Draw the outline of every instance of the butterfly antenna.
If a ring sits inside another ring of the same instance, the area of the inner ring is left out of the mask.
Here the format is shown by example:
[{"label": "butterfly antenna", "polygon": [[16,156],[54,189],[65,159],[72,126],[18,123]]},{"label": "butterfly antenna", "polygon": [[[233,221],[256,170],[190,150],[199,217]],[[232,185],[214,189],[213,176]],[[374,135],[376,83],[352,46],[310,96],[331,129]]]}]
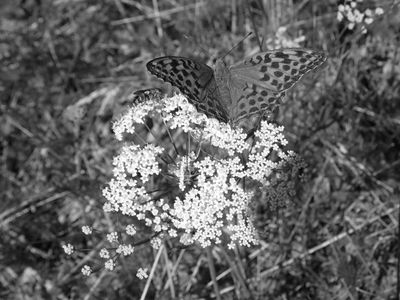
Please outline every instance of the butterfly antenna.
[{"label": "butterfly antenna", "polygon": [[233,49],[234,49],[241,43],[251,35],[252,35],[252,32],[249,32],[248,34],[237,43],[220,59],[224,59],[227,55],[231,53]]}]

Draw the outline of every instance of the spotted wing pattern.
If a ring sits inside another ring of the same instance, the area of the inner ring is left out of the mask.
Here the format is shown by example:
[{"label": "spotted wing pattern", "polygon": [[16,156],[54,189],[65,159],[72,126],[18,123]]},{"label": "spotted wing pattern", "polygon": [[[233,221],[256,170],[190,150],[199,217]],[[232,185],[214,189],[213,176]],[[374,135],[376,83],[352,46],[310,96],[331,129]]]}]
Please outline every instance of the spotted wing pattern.
[{"label": "spotted wing pattern", "polygon": [[207,65],[188,58],[171,56],[157,58],[147,63],[146,67],[151,73],[176,87],[185,95],[186,95],[190,103],[196,107],[198,111],[205,113],[208,117],[212,117],[223,122],[228,122],[228,117],[226,108],[221,105],[219,91],[216,84],[213,70]]},{"label": "spotted wing pattern", "polygon": [[285,91],[294,86],[304,75],[320,66],[326,59],[325,53],[307,49],[282,49],[259,53],[240,62],[229,67],[229,74],[228,89],[230,92],[232,105],[229,114],[236,122],[241,119],[262,111],[271,111],[279,104],[285,95]]}]

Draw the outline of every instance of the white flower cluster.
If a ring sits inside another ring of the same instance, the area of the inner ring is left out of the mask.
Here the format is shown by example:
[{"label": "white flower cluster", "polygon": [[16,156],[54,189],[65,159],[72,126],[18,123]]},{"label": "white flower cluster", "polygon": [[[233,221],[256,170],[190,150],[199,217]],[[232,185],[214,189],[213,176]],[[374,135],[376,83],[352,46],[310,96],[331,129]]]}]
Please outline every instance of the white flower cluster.
[{"label": "white flower cluster", "polygon": [[276,30],[275,35],[273,38],[267,38],[266,43],[267,48],[269,49],[290,48],[296,48],[301,47],[301,43],[305,41],[305,36],[303,35],[299,36],[295,38],[291,37],[289,33],[287,31],[287,27],[283,26],[281,26]]},{"label": "white flower cluster", "polygon": [[108,234],[107,235],[107,239],[110,243],[117,242],[118,242],[118,233],[116,232],[112,232]]},{"label": "white flower cluster", "polygon": [[108,259],[110,258],[110,254],[108,249],[104,248],[102,248],[99,253],[99,256],[104,259]]},{"label": "white flower cluster", "polygon": [[248,144],[245,142],[246,134],[240,130],[231,128],[228,124],[219,123],[216,119],[208,119],[204,127],[204,128],[193,130],[192,134],[194,138],[199,140],[201,139],[205,141],[209,140],[210,144],[215,147],[222,149],[228,152],[229,156],[233,156],[238,153],[242,153],[246,149],[248,148]]},{"label": "white flower cluster", "polygon": [[[260,194],[270,205],[278,205],[289,200],[292,195],[285,179],[295,175],[286,173],[285,168],[294,157],[292,153],[283,149],[287,142],[282,133],[284,129],[263,121],[255,133],[251,145],[241,129],[235,129],[197,112],[183,96],[178,95],[172,98],[153,101],[148,101],[137,104],[114,124],[114,131],[118,139],[122,140],[125,134],[137,134],[136,129],[144,125],[145,117],[157,115],[161,117],[169,130],[177,129],[186,133],[190,142],[184,153],[180,153],[176,143],[159,146],[150,144],[142,146],[131,144],[125,144],[113,162],[113,177],[103,190],[103,194],[107,201],[102,209],[107,212],[118,213],[133,219],[123,230],[115,230],[106,235],[108,242],[114,245],[110,248],[100,248],[99,255],[104,261],[104,269],[115,270],[117,256],[128,256],[137,251],[132,244],[124,244],[125,238],[135,239],[141,224],[151,228],[153,235],[149,240],[153,249],[160,249],[165,237],[176,238],[184,245],[199,243],[203,248],[223,241],[227,237],[228,247],[232,249],[235,245],[250,246],[258,243],[257,233],[249,213],[254,202],[263,203],[258,198]],[[147,269],[138,269],[137,276],[142,279],[147,278]],[[83,225],[82,230],[84,234],[89,235],[93,233],[93,227]],[[88,277],[92,272],[91,266],[84,266],[81,271]],[[65,252],[71,254],[74,246],[68,244],[63,247]]]},{"label": "white flower cluster", "polygon": [[[216,161],[207,156],[205,159],[194,163],[194,166],[198,173],[197,184],[188,191],[183,197],[177,197],[171,212],[173,225],[178,229],[183,230],[186,234],[186,243],[191,243],[198,242],[203,247],[207,247],[213,242],[220,243],[224,227],[230,222],[234,222],[247,219],[246,212],[247,204],[251,198],[252,194],[243,191],[243,190],[232,176],[238,166],[227,160]],[[231,234],[231,241],[238,241],[239,244],[248,245],[257,243],[253,231],[253,227],[247,222],[239,222],[241,234],[233,239]],[[229,166],[233,166],[232,170]]]},{"label": "white flower cluster", "polygon": [[150,243],[153,248],[156,249],[160,249],[160,248],[162,245],[162,240],[160,238],[156,237],[156,238],[151,239]]},{"label": "white flower cluster", "polygon": [[64,251],[67,255],[72,255],[74,251],[74,249],[73,245],[72,245],[68,243],[69,244],[62,245],[62,247]]},{"label": "white flower cluster", "polygon": [[133,134],[135,131],[135,124],[144,124],[146,116],[150,115],[154,115],[160,112],[161,103],[157,101],[153,100],[148,100],[150,101],[142,102],[136,105],[130,110],[125,113],[122,117],[113,124],[113,130],[117,140],[123,140],[123,134],[128,133]]},{"label": "white flower cluster", "polygon": [[[169,129],[179,128],[188,133],[199,147],[200,151],[179,154],[174,163],[162,168],[161,164],[166,164],[165,160],[160,158],[160,154],[167,152],[167,146],[163,145],[165,150],[158,146],[150,145],[144,146],[126,145],[114,161],[114,177],[102,193],[108,201],[103,208],[109,212],[117,212],[143,220],[145,225],[152,228],[154,232],[165,234],[171,237],[179,237],[181,242],[186,245],[198,243],[204,248],[214,243],[221,243],[223,234],[229,234],[229,248],[237,244],[247,246],[258,243],[254,227],[248,215],[248,207],[254,195],[254,190],[245,186],[245,182],[257,182],[258,186],[270,185],[271,174],[278,171],[290,155],[282,150],[287,143],[282,133],[283,128],[262,121],[260,128],[255,134],[255,139],[252,147],[245,141],[246,135],[239,129],[232,129],[229,125],[220,123],[196,112],[183,96],[178,95],[171,98],[161,100],[156,103],[150,102],[138,104],[118,122],[114,124],[114,130],[121,138],[125,132],[134,133],[135,123],[143,122],[146,112],[155,111],[161,116]],[[159,190],[155,176],[163,178],[175,178],[176,185],[168,185],[175,197],[153,200],[147,183],[152,182],[152,190]],[[156,249],[161,246],[162,236],[151,239],[152,246]],[[201,145],[208,145],[210,153],[201,151]],[[126,227],[127,232],[135,234],[137,229]],[[153,106],[153,110],[149,110],[149,105]],[[273,162],[272,155],[277,158]]]},{"label": "white flower cluster", "polygon": [[381,7],[377,7],[373,9],[369,8],[364,8],[362,9],[358,7],[365,1],[361,0],[346,0],[344,4],[340,4],[338,7],[337,20],[340,22],[347,21],[347,28],[351,30],[355,28],[356,24],[361,24],[361,33],[366,33],[367,29],[365,25],[369,25],[374,22],[374,17],[381,15],[385,12]]},{"label": "white flower cluster", "polygon": [[136,233],[137,232],[135,226],[131,224],[130,224],[126,226],[126,233],[131,236],[134,236]]},{"label": "white flower cluster", "polygon": [[142,280],[143,279],[148,278],[148,273],[147,275],[148,269],[146,268],[139,268],[136,275],[138,278]]},{"label": "white flower cluster", "polygon": [[172,129],[179,128],[186,132],[193,132],[193,125],[199,125],[207,121],[206,116],[197,112],[195,108],[182,96],[177,96],[169,98],[165,98],[163,102],[159,103],[163,106],[159,109],[162,111],[162,116],[164,121],[169,123],[169,128]]},{"label": "white flower cluster", "polygon": [[120,244],[116,250],[116,253],[121,254],[125,256],[127,256],[131,255],[134,251],[134,247],[132,245],[128,244]]},{"label": "white flower cluster", "polygon": [[90,226],[82,226],[82,232],[86,235],[91,235],[93,230],[92,229]]},{"label": "white flower cluster", "polygon": [[81,270],[81,271],[83,275],[88,276],[92,273],[92,270],[90,266],[86,265],[84,265]]},{"label": "white flower cluster", "polygon": [[[145,212],[150,211],[158,213],[158,209],[154,206],[153,202],[149,202],[150,198],[146,190],[143,185],[149,181],[152,175],[157,175],[160,171],[157,160],[157,156],[163,152],[162,148],[152,145],[148,145],[142,148],[136,145],[125,145],[121,152],[114,160],[114,177],[103,191],[103,195],[108,201],[104,206],[105,212],[120,212],[125,215],[135,216],[139,219],[145,219]],[[141,176],[140,180],[136,177]]]},{"label": "white flower cluster", "polygon": [[110,271],[114,270],[115,266],[115,263],[113,259],[108,259],[105,263],[105,265],[104,263],[105,269],[106,269]]}]

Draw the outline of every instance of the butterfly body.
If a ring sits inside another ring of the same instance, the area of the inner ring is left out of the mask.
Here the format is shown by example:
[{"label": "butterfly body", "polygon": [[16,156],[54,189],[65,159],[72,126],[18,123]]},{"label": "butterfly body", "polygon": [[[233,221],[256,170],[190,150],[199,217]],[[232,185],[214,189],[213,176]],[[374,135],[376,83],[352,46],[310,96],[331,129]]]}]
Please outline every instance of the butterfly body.
[{"label": "butterfly body", "polygon": [[224,62],[220,59],[218,59],[215,64],[214,74],[217,87],[218,87],[220,96],[220,101],[222,102],[223,106],[227,108],[227,116],[228,120],[234,120],[235,112],[236,108],[232,101],[234,99],[231,94],[230,83],[232,79],[229,69]]},{"label": "butterfly body", "polygon": [[171,56],[157,58],[147,63],[147,68],[151,73],[178,88],[199,111],[204,113],[209,117],[215,118],[220,121],[243,127],[247,130],[254,125],[254,116],[260,116],[266,112],[272,111],[281,101],[285,95],[285,91],[289,89],[307,73],[321,65],[326,59],[326,55],[322,52],[300,48],[298,49],[284,49],[262,52],[230,66],[226,66],[222,60],[217,60],[215,70],[203,63],[188,58]]}]

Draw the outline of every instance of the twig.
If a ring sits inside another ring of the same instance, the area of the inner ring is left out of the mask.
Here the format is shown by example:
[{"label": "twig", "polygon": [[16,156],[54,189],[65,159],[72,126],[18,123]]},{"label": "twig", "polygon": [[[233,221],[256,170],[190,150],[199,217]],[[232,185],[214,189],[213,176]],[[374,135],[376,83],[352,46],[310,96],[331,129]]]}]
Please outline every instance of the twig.
[{"label": "twig", "polygon": [[120,20],[112,21],[111,24],[113,26],[123,25],[124,24],[138,22],[148,19],[155,18],[164,18],[172,14],[174,14],[178,12],[184,11],[188,9],[196,8],[198,6],[203,5],[206,3],[204,2],[199,2],[201,3],[196,3],[187,5],[185,6],[174,8],[151,14],[147,16],[137,16],[129,18],[125,18]]},{"label": "twig", "polygon": [[151,270],[145,286],[142,293],[140,300],[142,300],[146,299],[147,292],[149,288],[157,266],[162,253],[164,250],[164,245],[162,245],[158,250],[157,254],[155,259]]},{"label": "twig", "polygon": [[206,248],[207,255],[209,268],[213,284],[216,297],[217,300],[221,300],[220,294],[217,281],[216,279],[216,275],[215,266],[213,260],[211,248],[210,246]]}]

